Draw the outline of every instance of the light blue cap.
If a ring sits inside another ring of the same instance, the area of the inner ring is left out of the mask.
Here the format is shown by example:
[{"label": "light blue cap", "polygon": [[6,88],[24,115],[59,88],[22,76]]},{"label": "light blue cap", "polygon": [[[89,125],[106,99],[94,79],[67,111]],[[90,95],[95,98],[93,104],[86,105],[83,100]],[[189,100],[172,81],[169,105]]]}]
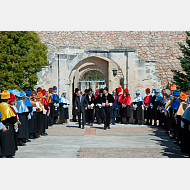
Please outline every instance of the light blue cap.
[{"label": "light blue cap", "polygon": [[159,88],[158,89],[157,87],[156,92],[160,93],[161,92]]},{"label": "light blue cap", "polygon": [[66,93],[66,89],[65,91],[64,89],[62,93]]},{"label": "light blue cap", "polygon": [[136,91],[137,94],[140,94],[141,92],[138,88]]},{"label": "light blue cap", "polygon": [[166,94],[171,91],[168,89],[166,89],[165,91],[165,95]]},{"label": "light blue cap", "polygon": [[20,92],[16,89],[12,91],[15,96],[19,96],[20,94]]},{"label": "light blue cap", "polygon": [[24,91],[20,91],[20,93],[18,97],[20,98],[21,97],[26,96],[26,93]]}]

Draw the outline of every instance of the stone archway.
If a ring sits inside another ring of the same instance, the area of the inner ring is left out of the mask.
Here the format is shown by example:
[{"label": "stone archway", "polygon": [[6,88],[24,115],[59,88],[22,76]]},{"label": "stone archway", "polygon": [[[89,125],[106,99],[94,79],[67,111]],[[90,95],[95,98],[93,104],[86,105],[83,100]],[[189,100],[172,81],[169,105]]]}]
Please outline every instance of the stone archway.
[{"label": "stone archway", "polygon": [[[74,90],[75,88],[79,88],[79,82],[82,78],[86,72],[94,70],[101,72],[104,76],[106,85],[108,87],[109,91],[110,92],[111,92],[120,85],[120,82],[121,78],[124,78],[122,71],[118,65],[111,60],[105,57],[105,58],[100,57],[102,56],[91,56],[79,61],[73,68],[71,71],[69,79],[70,79],[70,100],[73,100],[73,96]],[[117,74],[118,75],[113,76],[113,73],[112,69],[116,69],[118,71]],[[72,112],[72,107],[70,107],[70,117]]]}]

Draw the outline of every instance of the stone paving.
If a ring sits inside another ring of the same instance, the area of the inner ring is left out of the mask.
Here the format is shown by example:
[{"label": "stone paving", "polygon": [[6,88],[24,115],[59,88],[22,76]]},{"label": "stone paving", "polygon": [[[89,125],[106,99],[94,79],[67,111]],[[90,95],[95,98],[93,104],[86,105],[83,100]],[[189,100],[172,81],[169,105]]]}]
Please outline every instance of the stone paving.
[{"label": "stone paving", "polygon": [[188,155],[182,153],[177,145],[166,135],[164,130],[158,127],[149,126],[143,125],[125,125],[123,124],[111,125],[111,129],[103,130],[103,125],[85,126],[85,129],[80,129],[77,124],[72,122],[66,125],[55,125],[51,127],[47,130],[48,136],[41,137],[37,139],[33,139],[24,146],[22,147],[18,147],[18,151],[16,153],[15,158],[179,158],[188,157]]}]

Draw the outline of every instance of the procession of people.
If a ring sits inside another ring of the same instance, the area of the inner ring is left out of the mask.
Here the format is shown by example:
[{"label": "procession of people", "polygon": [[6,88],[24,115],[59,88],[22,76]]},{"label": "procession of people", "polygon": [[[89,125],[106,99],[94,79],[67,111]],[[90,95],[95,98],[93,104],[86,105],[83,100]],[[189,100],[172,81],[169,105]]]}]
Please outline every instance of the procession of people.
[{"label": "procession of people", "polygon": [[68,99],[66,96],[66,92],[64,89],[60,98],[57,94],[57,87],[55,86],[48,89],[48,91],[39,87],[38,87],[36,91],[31,89],[26,89],[22,91],[8,89],[3,91],[0,95],[0,157],[5,158],[11,158],[15,156],[15,152],[18,150],[18,146],[25,146],[27,142],[31,142],[30,138],[31,139],[39,138],[48,135],[46,130],[50,126],[57,123],[59,117],[64,125],[69,117],[68,116],[68,107],[70,104]]},{"label": "procession of people", "polygon": [[[134,122],[131,123],[142,125],[143,123],[143,116],[144,114],[145,125],[151,125],[165,129],[166,134],[172,139],[175,139],[174,143],[180,146],[182,152],[189,154],[190,152],[190,119],[189,96],[187,92],[183,93],[178,91],[174,85],[169,89],[152,89],[152,92],[149,88],[145,89],[146,96],[143,98],[139,89],[136,90],[134,99],[132,100],[128,89],[117,88],[110,94],[108,88],[98,89],[93,93],[92,89],[85,89],[84,94],[80,89],[76,88],[73,95],[72,108],[73,122],[79,122],[79,128],[84,129],[84,125],[93,126],[95,122],[99,125],[103,124],[103,130],[110,129],[110,124],[115,125],[116,123],[129,125],[131,118]],[[47,90],[40,87],[38,87],[36,91],[31,89],[26,89],[22,91],[14,90],[5,90],[1,93],[0,114],[0,157],[7,158],[13,157],[18,149],[18,146],[24,146],[33,139],[48,135],[46,131],[49,127],[57,123],[58,123],[58,118],[64,126],[69,118],[69,107],[70,103],[65,90],[62,91],[61,98],[57,93],[57,87],[53,86]]]}]

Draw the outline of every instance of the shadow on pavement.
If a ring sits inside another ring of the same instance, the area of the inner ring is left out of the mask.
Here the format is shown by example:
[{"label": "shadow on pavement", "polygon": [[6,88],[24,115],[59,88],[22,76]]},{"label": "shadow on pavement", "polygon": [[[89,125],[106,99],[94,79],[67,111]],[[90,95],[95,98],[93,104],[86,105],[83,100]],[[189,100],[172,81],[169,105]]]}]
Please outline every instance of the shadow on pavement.
[{"label": "shadow on pavement", "polygon": [[66,125],[67,128],[78,128],[78,124],[77,126]]},{"label": "shadow on pavement", "polygon": [[160,138],[160,140],[158,139],[151,139],[149,140],[156,141],[158,142],[156,143],[163,147],[161,152],[163,156],[166,156],[170,158],[189,158],[189,155],[185,153],[181,152],[180,146],[178,146],[178,145],[174,143],[175,139],[170,139],[168,135],[164,132],[167,132],[163,129],[159,127],[149,126],[151,129],[155,129],[153,131],[154,136],[156,136]]}]

